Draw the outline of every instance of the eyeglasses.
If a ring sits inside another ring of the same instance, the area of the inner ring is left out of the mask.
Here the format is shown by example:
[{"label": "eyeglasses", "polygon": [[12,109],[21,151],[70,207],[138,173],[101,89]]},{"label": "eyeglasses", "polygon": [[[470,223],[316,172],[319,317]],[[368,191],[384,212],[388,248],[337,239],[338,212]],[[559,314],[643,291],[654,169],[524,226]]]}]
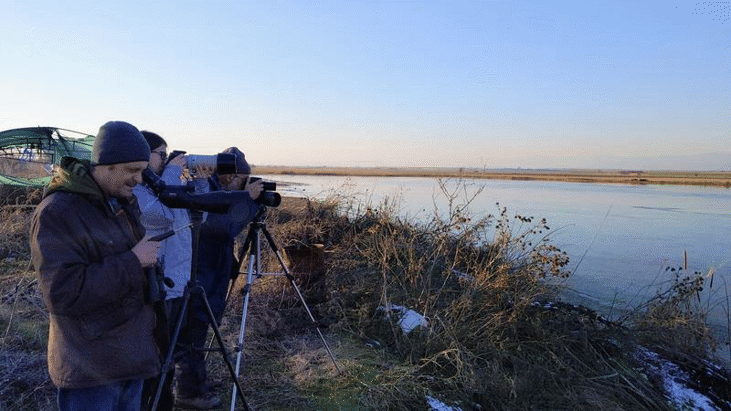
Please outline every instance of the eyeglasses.
[{"label": "eyeglasses", "polygon": [[167,158],[167,153],[164,151],[151,151],[154,153],[158,154],[164,163]]}]

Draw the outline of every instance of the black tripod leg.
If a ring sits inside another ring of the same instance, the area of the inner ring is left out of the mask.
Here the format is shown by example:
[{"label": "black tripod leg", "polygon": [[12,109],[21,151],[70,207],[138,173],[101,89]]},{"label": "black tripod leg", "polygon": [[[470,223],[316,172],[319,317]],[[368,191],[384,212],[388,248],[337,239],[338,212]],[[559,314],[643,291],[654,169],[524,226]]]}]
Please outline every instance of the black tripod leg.
[{"label": "black tripod leg", "polygon": [[250,409],[243,395],[243,392],[231,362],[219,329],[216,323],[214,314],[213,313],[208,302],[205,292],[201,286],[196,286],[195,291],[200,294],[206,310],[210,324],[214,332],[215,337],[219,345],[222,356],[233,379],[239,396],[241,400],[245,410],[249,411]]},{"label": "black tripod leg", "polygon": [[166,354],[165,360],[162,366],[161,373],[153,403],[151,409],[153,411],[157,410],[157,408],[165,381],[166,377],[172,366],[174,353],[177,342],[189,301],[190,297],[190,290],[186,285],[183,300],[177,320],[174,332],[170,342],[168,350]]},{"label": "black tripod leg", "polygon": [[278,260],[288,280],[293,287],[302,303],[308,315],[315,327],[322,342],[339,374],[341,371],[328,345],[317,324],[318,324],[311,312],[302,294],[293,277],[286,266],[281,254],[273,239],[265,226],[263,224],[261,228],[266,238],[271,249],[274,250]]},{"label": "black tripod leg", "polygon": [[[223,313],[228,305],[229,298],[232,292],[235,285],[236,280],[230,280],[229,283],[224,301],[224,309]],[[215,337],[216,336],[211,336],[207,343],[206,348],[209,349],[212,347]],[[206,351],[204,358],[205,359],[207,360],[209,351]]]}]

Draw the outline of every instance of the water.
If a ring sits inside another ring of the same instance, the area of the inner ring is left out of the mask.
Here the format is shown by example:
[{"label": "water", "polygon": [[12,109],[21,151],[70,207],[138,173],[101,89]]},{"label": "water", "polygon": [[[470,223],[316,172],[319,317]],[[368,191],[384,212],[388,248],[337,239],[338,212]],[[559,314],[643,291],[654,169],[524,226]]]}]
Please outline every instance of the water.
[{"label": "water", "polygon": [[[571,261],[568,267],[573,273],[567,284],[573,292],[569,296],[606,313],[638,304],[655,295],[659,286],[671,279],[673,274],[667,267],[678,268],[684,266],[686,256],[688,272],[714,273],[713,289],[707,286],[703,300],[714,307],[708,322],[717,327],[727,327],[726,286],[731,286],[731,268],[728,239],[731,235],[730,190],[721,188],[678,186],[598,184],[533,181],[469,180],[467,194],[459,196],[457,202],[463,202],[478,190],[482,190],[469,207],[475,217],[498,212],[496,202],[508,208],[508,213],[547,219],[553,243],[569,254]],[[309,176],[271,176],[264,177],[279,182],[280,194],[322,197],[337,192],[352,196],[369,205],[378,206],[386,198],[391,202],[397,200],[399,214],[411,218],[426,220],[437,210],[446,211],[447,201],[435,178]],[[448,190],[455,190],[456,182],[452,180],[447,184]]]}]

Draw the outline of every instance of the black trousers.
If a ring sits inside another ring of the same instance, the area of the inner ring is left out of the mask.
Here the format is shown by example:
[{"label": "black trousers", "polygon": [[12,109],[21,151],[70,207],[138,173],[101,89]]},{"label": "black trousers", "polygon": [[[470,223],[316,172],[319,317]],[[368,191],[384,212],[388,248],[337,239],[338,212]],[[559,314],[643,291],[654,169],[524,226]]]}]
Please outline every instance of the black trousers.
[{"label": "black trousers", "polygon": [[195,316],[189,316],[186,330],[185,347],[177,364],[176,371],[176,385],[177,395],[187,397],[194,397],[207,395],[208,391],[206,382],[207,378],[204,347],[205,347],[208,327],[208,323],[195,318]]}]

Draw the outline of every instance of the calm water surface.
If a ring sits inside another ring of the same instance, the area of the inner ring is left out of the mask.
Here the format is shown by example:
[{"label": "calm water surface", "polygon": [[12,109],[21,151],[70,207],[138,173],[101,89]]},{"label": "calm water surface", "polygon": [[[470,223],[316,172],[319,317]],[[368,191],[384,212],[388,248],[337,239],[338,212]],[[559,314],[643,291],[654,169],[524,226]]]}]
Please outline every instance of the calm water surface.
[{"label": "calm water surface", "polygon": [[[705,301],[717,306],[712,312],[711,322],[720,327],[726,327],[726,286],[731,287],[731,265],[729,258],[731,231],[731,189],[681,186],[597,184],[527,181],[469,180],[467,193],[474,193],[482,189],[469,208],[475,217],[497,212],[496,202],[507,207],[510,215],[517,214],[547,219],[554,244],[569,254],[571,261],[568,268],[574,273],[567,282],[572,291],[570,296],[604,311],[638,304],[656,293],[659,285],[672,278],[672,273],[665,268],[683,266],[685,253],[689,271],[714,272],[713,288],[706,287]],[[397,208],[402,216],[425,220],[433,216],[435,208],[444,212],[448,201],[434,178],[402,178],[319,176],[272,176],[263,177],[278,182],[280,194],[324,197],[334,192],[350,196],[365,204],[377,206],[385,199],[398,204]],[[446,185],[453,191],[457,182],[451,181]],[[462,194],[458,201],[463,202],[466,197]]]}]

